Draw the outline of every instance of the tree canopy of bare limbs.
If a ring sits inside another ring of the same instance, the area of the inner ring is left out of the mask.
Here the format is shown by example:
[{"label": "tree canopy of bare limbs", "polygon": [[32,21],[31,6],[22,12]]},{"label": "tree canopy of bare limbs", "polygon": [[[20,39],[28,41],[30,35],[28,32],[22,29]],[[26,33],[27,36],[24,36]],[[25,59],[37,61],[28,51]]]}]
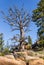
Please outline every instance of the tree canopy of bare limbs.
[{"label": "tree canopy of bare limbs", "polygon": [[[8,11],[9,15],[5,15],[5,13],[3,11],[1,11],[2,12],[3,16],[6,21],[5,22],[8,23],[12,27],[12,31],[19,30],[20,31],[20,38],[19,35],[17,34],[17,36],[16,35],[12,39],[18,42],[20,42],[20,44],[22,44],[22,42],[24,42],[24,40],[27,39],[25,38],[25,33],[26,33],[26,31],[28,31],[29,28],[29,23],[30,23],[30,16],[29,13],[22,8],[20,9],[16,7],[13,10],[12,8],[9,8],[9,11]],[[18,38],[19,37],[19,38]]]}]

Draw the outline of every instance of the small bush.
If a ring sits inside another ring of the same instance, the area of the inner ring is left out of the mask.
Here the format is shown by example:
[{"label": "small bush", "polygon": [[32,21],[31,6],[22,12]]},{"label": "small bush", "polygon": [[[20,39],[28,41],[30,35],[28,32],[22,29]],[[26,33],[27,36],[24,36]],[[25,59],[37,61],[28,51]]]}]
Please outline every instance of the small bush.
[{"label": "small bush", "polygon": [[26,47],[27,50],[30,50],[31,49],[31,45],[29,43]]},{"label": "small bush", "polygon": [[4,56],[5,55],[2,51],[2,53],[0,53],[0,56]]},{"label": "small bush", "polygon": [[5,55],[9,54],[10,53],[8,48],[5,48],[3,52]]}]

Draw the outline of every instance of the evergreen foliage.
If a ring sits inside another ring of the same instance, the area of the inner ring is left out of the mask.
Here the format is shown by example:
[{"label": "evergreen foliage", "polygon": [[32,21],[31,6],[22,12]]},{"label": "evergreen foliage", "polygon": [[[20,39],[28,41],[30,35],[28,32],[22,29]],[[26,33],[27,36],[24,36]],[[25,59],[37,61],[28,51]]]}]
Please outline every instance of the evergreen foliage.
[{"label": "evergreen foliage", "polygon": [[34,10],[33,11],[32,19],[34,23],[35,22],[38,28],[38,32],[39,40],[40,42],[38,43],[44,44],[44,0],[39,0],[41,1],[37,4],[37,8]]}]

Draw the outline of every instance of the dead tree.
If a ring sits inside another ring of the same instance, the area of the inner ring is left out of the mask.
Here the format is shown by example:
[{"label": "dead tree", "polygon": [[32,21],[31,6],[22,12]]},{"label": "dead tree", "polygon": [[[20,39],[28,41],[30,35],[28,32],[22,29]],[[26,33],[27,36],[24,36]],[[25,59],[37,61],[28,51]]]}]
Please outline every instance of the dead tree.
[{"label": "dead tree", "polygon": [[[4,15],[6,14],[2,11],[1,11],[5,20],[7,20],[5,22],[9,24],[11,26],[12,30],[12,31],[19,30],[20,31],[20,35],[17,34],[17,36],[15,36],[11,39],[17,41],[18,43],[19,41],[21,46],[22,42],[24,42],[25,38],[26,40],[25,35],[26,31],[30,30],[29,29],[28,26],[29,28],[30,18],[29,13],[23,9],[24,8],[18,9],[17,7],[13,8],[15,9],[9,8],[8,14],[10,15]],[[18,36],[19,38],[16,37]],[[19,36],[20,36],[21,37],[19,37]]]}]

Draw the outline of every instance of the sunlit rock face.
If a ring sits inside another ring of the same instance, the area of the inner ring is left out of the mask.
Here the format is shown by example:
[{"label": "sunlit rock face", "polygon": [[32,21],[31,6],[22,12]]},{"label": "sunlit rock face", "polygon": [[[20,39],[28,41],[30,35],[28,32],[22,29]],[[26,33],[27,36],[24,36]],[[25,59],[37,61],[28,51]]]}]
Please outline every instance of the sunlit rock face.
[{"label": "sunlit rock face", "polygon": [[[27,52],[27,51],[24,52],[15,52],[19,55],[20,53],[21,56],[16,58],[12,55],[10,55],[0,56],[0,65],[44,65],[44,61],[43,57],[41,58],[40,59],[41,55],[40,57],[41,54],[38,55],[38,53],[36,57],[35,54],[35,53],[31,51]],[[33,53],[33,57],[32,55]],[[24,59],[24,57],[25,57],[25,58]]]},{"label": "sunlit rock face", "polygon": [[[20,59],[16,59],[12,58],[10,59],[6,57],[0,57],[0,65],[26,65],[26,62]],[[42,59],[30,59],[28,63],[30,65],[44,65],[44,60]]]},{"label": "sunlit rock face", "polygon": [[0,65],[25,65],[25,62],[21,60],[17,60],[13,58],[14,59],[10,59],[6,57],[0,57]]}]

